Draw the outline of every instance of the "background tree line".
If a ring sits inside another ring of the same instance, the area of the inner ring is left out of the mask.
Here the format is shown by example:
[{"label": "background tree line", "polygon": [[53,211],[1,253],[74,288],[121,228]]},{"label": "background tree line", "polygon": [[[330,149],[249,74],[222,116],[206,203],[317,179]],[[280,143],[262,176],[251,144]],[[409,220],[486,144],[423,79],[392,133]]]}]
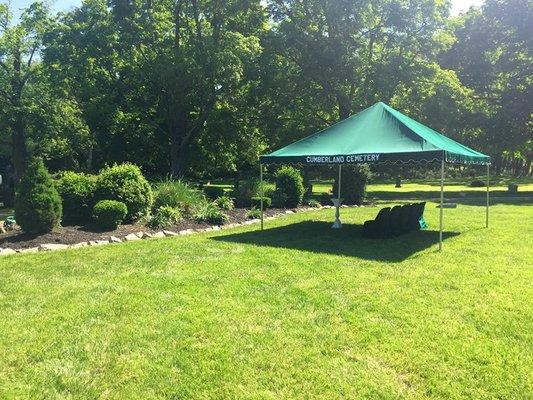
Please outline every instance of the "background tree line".
[{"label": "background tree line", "polygon": [[254,169],[260,153],[294,141],[381,100],[455,139],[493,156],[497,171],[530,175],[532,168],[532,54],[533,4],[531,0],[487,0],[484,6],[457,17],[450,17],[450,2],[438,0],[186,0],[85,0],[82,5],[68,12],[53,15],[44,2],[34,2],[15,23],[8,5],[0,3],[0,152],[12,165],[15,181],[21,178],[30,156],[40,155],[52,171],[70,169],[93,172],[110,163],[129,161],[139,165],[148,176],[183,176],[194,179],[236,175]]}]

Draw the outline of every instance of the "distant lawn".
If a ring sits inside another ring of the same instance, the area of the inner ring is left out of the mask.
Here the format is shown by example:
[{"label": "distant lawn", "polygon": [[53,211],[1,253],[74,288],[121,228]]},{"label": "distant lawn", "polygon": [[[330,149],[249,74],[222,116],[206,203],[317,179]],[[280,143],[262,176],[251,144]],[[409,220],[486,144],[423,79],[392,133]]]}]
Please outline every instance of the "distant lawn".
[{"label": "distant lawn", "polygon": [[426,216],[432,230],[388,240],[366,240],[358,237],[362,221],[375,216],[378,208],[343,209],[344,230],[331,231],[333,209],[303,213],[266,223],[267,231],[259,232],[256,226],[215,233],[46,253],[0,257],[0,398],[137,399],[151,398],[168,399],[429,399],[531,399],[533,395],[532,369],[533,361],[533,206],[529,205],[497,205],[492,208],[491,227],[484,230],[484,208],[461,205],[456,209],[445,210],[446,239],[443,253],[436,252],[438,212],[434,204],[428,204]]}]

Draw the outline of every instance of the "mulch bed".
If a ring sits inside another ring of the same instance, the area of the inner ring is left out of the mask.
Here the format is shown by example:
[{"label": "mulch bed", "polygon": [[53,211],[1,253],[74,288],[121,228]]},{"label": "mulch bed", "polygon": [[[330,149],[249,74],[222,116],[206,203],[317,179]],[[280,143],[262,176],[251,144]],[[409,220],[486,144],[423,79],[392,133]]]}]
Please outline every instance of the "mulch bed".
[{"label": "mulch bed", "polygon": [[[103,231],[92,225],[82,226],[66,226],[57,228],[55,231],[47,233],[35,235],[24,233],[20,230],[9,231],[0,235],[0,248],[10,248],[14,250],[37,247],[42,244],[63,244],[70,245],[78,243],[99,240],[107,240],[112,236],[122,239],[127,235],[131,233],[136,233],[140,231],[153,233],[162,229],[153,230],[143,224],[127,224],[119,226],[116,230],[110,231]],[[191,229],[195,230],[209,227],[213,225],[188,219],[184,219],[175,224],[164,229],[176,232],[183,230]],[[245,209],[236,209],[226,212],[229,218],[226,224],[237,223],[241,223],[247,220],[246,215],[249,210]],[[267,209],[264,213],[265,217],[276,215],[286,210],[272,209]]]}]

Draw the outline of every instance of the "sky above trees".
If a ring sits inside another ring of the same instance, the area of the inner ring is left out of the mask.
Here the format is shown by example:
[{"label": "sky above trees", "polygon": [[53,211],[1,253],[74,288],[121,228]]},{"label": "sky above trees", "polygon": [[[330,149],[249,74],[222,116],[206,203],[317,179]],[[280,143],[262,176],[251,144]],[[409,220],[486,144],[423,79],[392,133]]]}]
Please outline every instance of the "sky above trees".
[{"label": "sky above trees", "polygon": [[[485,0],[452,0],[452,14],[455,15],[466,11],[472,6],[480,6]],[[57,11],[64,11],[68,10],[73,7],[81,5],[82,0],[56,0],[52,1],[53,9]],[[11,0],[11,7],[13,11],[17,20],[20,13],[20,10],[30,5],[34,0]],[[4,0],[0,0],[0,2],[7,2]]]}]

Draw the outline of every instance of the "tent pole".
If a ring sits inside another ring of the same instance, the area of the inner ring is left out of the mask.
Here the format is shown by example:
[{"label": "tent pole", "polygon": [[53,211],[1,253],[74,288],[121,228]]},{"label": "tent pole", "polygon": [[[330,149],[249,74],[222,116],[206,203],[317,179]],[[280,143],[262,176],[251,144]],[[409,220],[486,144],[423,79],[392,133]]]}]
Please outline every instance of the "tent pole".
[{"label": "tent pole", "polygon": [[486,202],[486,228],[488,228],[489,224],[489,194],[490,188],[489,190],[490,180],[490,164],[487,164],[487,183]]},{"label": "tent pole", "polygon": [[264,190],[263,189],[263,166],[261,162],[260,165],[260,202],[261,222],[261,231],[263,231],[264,225],[263,205]]},{"label": "tent pole", "polygon": [[339,176],[338,181],[339,179],[338,192],[338,199],[340,199],[341,195],[341,171],[342,165],[339,165]]},{"label": "tent pole", "polygon": [[342,165],[340,164],[339,163],[338,182],[337,199],[332,199],[333,202],[335,207],[335,220],[333,225],[332,226],[333,229],[338,229],[342,228],[342,224],[340,220],[340,211],[341,183],[341,177]]},{"label": "tent pole", "polygon": [[444,158],[444,156],[441,162],[441,180],[440,201],[440,211],[439,232],[439,251],[442,251],[442,247],[443,227],[443,214],[444,186],[444,167],[445,163]]}]

